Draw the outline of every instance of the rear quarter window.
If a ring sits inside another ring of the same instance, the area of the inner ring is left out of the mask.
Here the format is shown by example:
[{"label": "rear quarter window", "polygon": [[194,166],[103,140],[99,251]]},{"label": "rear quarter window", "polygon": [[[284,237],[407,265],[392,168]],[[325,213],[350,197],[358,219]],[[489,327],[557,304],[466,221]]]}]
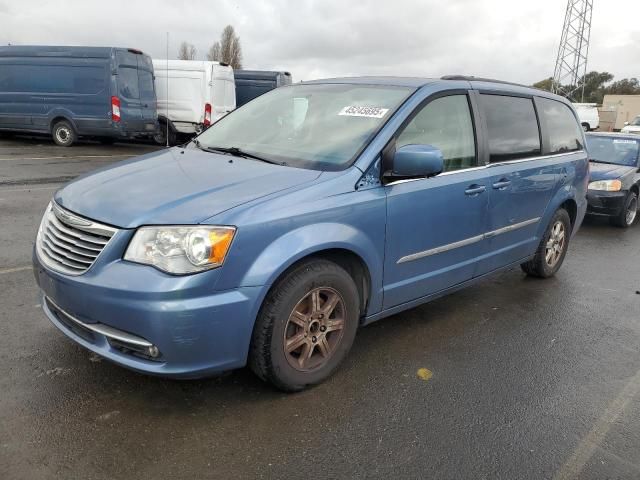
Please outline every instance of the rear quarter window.
[{"label": "rear quarter window", "polygon": [[487,125],[490,156],[490,162],[499,162],[525,158],[540,155],[541,151],[541,145],[537,119],[532,99],[502,95],[480,94],[480,101],[485,116]]},{"label": "rear quarter window", "polygon": [[567,152],[577,151],[583,149],[583,138],[582,129],[569,107],[562,103],[554,100],[543,98],[537,98],[536,100],[541,118],[544,123],[546,132],[549,140],[548,154],[559,154]]}]

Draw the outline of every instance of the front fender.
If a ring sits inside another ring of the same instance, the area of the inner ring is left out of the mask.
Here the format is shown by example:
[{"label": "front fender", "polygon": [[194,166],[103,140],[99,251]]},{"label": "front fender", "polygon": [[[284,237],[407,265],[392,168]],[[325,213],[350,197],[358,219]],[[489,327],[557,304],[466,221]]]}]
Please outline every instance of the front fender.
[{"label": "front fender", "polygon": [[332,249],[342,249],[350,251],[360,257],[367,267],[370,273],[371,287],[368,310],[367,314],[379,311],[382,305],[382,276],[383,254],[366,234],[350,225],[338,223],[318,223],[311,225],[307,225],[290,231],[279,237],[267,246],[252,264],[242,279],[241,286],[247,286],[272,285],[282,273],[299,260],[316,253]]}]

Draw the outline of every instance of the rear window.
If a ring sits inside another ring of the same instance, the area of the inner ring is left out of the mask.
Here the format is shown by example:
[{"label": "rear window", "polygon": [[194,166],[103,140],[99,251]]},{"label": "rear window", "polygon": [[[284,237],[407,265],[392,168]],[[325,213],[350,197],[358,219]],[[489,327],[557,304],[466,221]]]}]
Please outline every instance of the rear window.
[{"label": "rear window", "polygon": [[106,75],[104,67],[94,66],[32,65],[12,65],[2,64],[0,68],[0,91],[5,92],[28,93],[36,93],[95,94],[104,90],[106,86]]},{"label": "rear window", "polygon": [[480,100],[487,122],[490,157],[490,162],[498,162],[524,158],[535,156],[541,153],[540,139],[537,120],[532,100],[527,98],[482,94]]},{"label": "rear window", "polygon": [[153,80],[153,76],[149,71],[138,70],[139,80],[139,86],[140,98],[144,100],[154,100],[155,98],[154,85]]},{"label": "rear window", "polygon": [[539,113],[544,122],[549,139],[549,151],[544,153],[555,154],[583,150],[583,141],[582,130],[575,117],[567,105],[557,101],[543,98],[537,98],[536,102],[539,107]]},{"label": "rear window", "polygon": [[140,98],[137,68],[125,67],[120,67],[118,71],[118,81],[119,91],[122,96],[129,99],[138,99]]}]

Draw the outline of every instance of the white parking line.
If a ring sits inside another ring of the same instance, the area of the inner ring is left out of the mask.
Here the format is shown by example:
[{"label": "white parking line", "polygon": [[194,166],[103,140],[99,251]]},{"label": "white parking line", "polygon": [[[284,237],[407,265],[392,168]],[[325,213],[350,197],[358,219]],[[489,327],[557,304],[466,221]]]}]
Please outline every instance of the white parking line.
[{"label": "white parking line", "polygon": [[61,185],[55,185],[57,186],[47,187],[28,188],[14,189],[3,189],[0,185],[0,194],[7,192],[27,192],[41,190],[52,190],[59,189]]},{"label": "white parking line", "polygon": [[32,266],[24,266],[20,267],[16,267],[10,268],[0,269],[0,275],[24,271],[32,269]]},{"label": "white parking line", "polygon": [[29,160],[41,160],[64,159],[79,159],[102,158],[115,158],[117,157],[122,158],[126,158],[135,156],[137,155],[124,154],[120,155],[93,155],[71,156],[64,156],[42,157],[14,157],[0,158],[0,161],[6,161]]},{"label": "white parking line", "polygon": [[631,401],[640,391],[640,372],[639,370],[609,405],[603,414],[586,436],[582,440],[572,455],[569,459],[554,476],[552,480],[562,480],[579,479],[582,471],[596,450],[605,438],[610,429]]}]

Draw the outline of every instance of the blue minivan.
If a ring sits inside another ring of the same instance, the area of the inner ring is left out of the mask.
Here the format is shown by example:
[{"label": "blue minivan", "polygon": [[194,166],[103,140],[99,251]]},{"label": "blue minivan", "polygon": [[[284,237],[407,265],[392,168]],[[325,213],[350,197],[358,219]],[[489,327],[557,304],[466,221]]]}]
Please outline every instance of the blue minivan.
[{"label": "blue minivan", "polygon": [[153,78],[153,67],[150,57],[135,49],[99,47],[31,46],[0,46],[0,131],[37,133],[51,135],[55,143],[61,146],[71,146],[79,136],[93,137],[107,143],[122,139],[153,136],[157,129],[156,97]]},{"label": "blue minivan", "polygon": [[520,265],[527,275],[545,278],[554,275],[564,260],[571,239],[584,218],[589,171],[584,135],[572,105],[559,96],[526,87],[471,77],[451,76],[440,79],[388,78],[351,78],[316,81],[274,89],[224,117],[187,145],[145,155],[77,179],[56,192],[43,217],[33,255],[35,277],[43,295],[43,310],[51,322],[77,343],[118,364],[142,372],[173,377],[199,377],[249,364],[257,375],[285,391],[296,391],[326,379],[347,355],[359,327],[467,286],[493,272]]}]

